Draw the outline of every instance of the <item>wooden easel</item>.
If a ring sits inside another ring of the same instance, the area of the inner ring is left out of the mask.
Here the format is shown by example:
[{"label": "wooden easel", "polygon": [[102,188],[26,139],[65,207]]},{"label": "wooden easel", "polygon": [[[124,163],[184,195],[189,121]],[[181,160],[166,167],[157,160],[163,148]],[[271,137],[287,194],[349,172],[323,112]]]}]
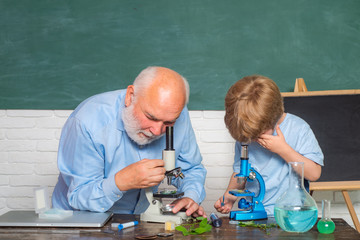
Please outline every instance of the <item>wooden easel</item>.
[{"label": "wooden easel", "polygon": [[[315,191],[341,191],[353,222],[357,231],[360,233],[360,224],[354,208],[350,197],[348,191],[356,190],[360,190],[360,181],[330,181],[326,182],[310,182],[309,190],[311,195]],[[325,95],[329,95],[350,94],[360,94],[360,89],[348,90],[342,90],[320,91],[308,91],[303,78],[297,78],[295,83],[294,92],[290,92],[282,93],[282,96],[290,97],[293,96],[304,96]]]},{"label": "wooden easel", "polygon": [[294,88],[294,92],[307,92],[307,88],[305,84],[305,82],[303,78],[296,78],[296,80]]}]

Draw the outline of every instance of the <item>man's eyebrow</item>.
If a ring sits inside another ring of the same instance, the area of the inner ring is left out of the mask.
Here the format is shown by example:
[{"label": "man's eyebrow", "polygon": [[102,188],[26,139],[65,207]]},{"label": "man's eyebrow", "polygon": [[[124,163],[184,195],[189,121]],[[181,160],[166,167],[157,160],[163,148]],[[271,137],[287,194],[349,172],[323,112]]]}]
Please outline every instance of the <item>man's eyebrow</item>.
[{"label": "man's eyebrow", "polygon": [[176,119],[172,121],[164,121],[165,124],[171,124],[175,123],[177,119]]},{"label": "man's eyebrow", "polygon": [[[147,112],[144,114],[148,115],[146,116],[152,120],[157,121],[162,121],[151,114]],[[166,123],[171,124],[176,122],[177,118],[171,121],[164,121],[164,123]]]},{"label": "man's eyebrow", "polygon": [[148,116],[147,117],[151,119],[151,120],[158,121],[160,120],[158,119],[154,116],[151,114],[147,112],[144,113]]}]

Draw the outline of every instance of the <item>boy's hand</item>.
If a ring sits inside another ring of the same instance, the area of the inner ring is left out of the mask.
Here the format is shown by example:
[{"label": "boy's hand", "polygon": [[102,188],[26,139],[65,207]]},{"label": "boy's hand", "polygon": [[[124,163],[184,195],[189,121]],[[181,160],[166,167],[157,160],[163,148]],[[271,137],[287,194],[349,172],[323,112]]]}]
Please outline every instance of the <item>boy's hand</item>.
[{"label": "boy's hand", "polygon": [[262,134],[257,140],[257,141],[261,146],[270,151],[276,153],[278,153],[287,146],[287,144],[283,135],[280,129],[279,125],[276,125],[276,129],[277,135],[275,136],[267,134]]},{"label": "boy's hand", "polygon": [[223,197],[227,195],[226,193],[225,195],[221,197],[215,202],[214,207],[217,211],[223,214],[228,214],[231,210],[235,201],[237,200],[237,197],[233,196],[225,197]]}]

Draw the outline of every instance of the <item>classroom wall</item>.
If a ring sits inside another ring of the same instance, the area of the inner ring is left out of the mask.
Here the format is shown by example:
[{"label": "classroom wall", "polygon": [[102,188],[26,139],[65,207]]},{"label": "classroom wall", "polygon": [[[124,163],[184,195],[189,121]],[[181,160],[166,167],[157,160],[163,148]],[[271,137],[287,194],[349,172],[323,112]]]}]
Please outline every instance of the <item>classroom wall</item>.
[{"label": "classroom wall", "polygon": [[[57,181],[58,172],[56,164],[57,149],[62,127],[72,110],[0,110],[0,215],[12,209],[34,209],[34,197],[33,188],[41,186],[48,186],[51,194]],[[196,133],[197,139],[203,158],[203,162],[208,172],[205,186],[207,195],[203,205],[207,213],[214,211],[213,204],[223,193],[229,181],[229,177],[232,173],[232,166],[234,151],[234,141],[228,133],[223,121],[224,111],[190,111],[191,120]],[[330,199],[332,203],[332,217],[340,217],[345,219],[350,225],[354,227],[341,193],[342,192],[315,192],[314,197],[318,204],[321,213],[321,199]],[[360,191],[351,191],[350,196],[360,219]]]},{"label": "classroom wall", "polygon": [[189,81],[191,88],[190,101],[188,106],[190,110],[224,110],[223,100],[228,89],[234,82],[246,75],[257,74],[268,76],[276,81],[281,91],[292,91],[295,77],[305,78],[309,90],[334,90],[359,88],[360,64],[360,31],[359,18],[360,0],[339,1],[319,0],[278,0],[274,1],[264,0],[251,1],[245,0],[183,0],[179,1],[159,0],[155,1],[133,0],[129,1],[109,0],[105,1],[91,0],[64,1],[44,0],[31,1],[27,0],[0,0],[0,60],[1,64],[0,77],[0,109],[73,109],[83,100],[97,93],[124,88],[131,83],[140,70],[149,65],[166,66],[184,75]]}]

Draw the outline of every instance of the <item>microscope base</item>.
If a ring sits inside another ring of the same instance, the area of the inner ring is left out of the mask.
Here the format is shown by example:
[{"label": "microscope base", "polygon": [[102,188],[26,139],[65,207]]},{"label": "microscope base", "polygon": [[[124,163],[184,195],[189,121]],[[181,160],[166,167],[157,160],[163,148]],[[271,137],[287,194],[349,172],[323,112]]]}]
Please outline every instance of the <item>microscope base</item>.
[{"label": "microscope base", "polygon": [[168,221],[171,221],[178,225],[182,224],[182,221],[189,217],[184,213],[186,212],[180,212],[176,214],[157,214],[145,213],[147,212],[140,214],[140,220],[142,221],[153,222],[164,223]]},{"label": "microscope base", "polygon": [[230,214],[230,219],[235,220],[253,220],[266,219],[267,217],[267,213],[264,211],[256,211],[256,210],[251,212],[241,211],[231,211]]}]

